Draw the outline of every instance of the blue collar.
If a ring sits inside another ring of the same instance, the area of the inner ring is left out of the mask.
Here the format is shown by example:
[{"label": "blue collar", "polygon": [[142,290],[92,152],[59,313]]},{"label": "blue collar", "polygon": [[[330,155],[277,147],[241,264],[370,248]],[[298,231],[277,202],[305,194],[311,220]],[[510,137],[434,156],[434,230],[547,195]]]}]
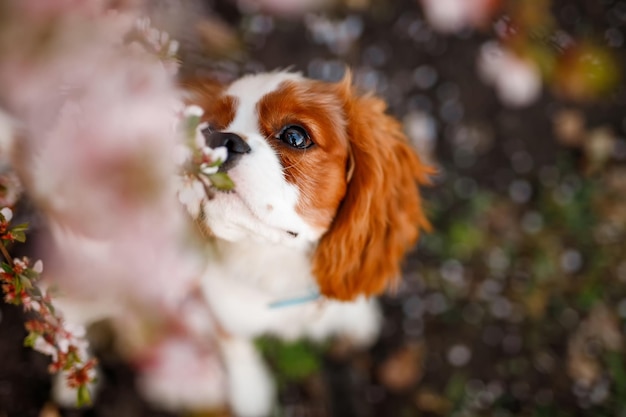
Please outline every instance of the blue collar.
[{"label": "blue collar", "polygon": [[310,292],[310,293],[303,296],[296,297],[284,299],[272,302],[267,306],[270,308],[278,308],[289,307],[298,305],[310,302],[315,301],[321,298],[321,294],[320,294],[319,290],[315,289]]}]

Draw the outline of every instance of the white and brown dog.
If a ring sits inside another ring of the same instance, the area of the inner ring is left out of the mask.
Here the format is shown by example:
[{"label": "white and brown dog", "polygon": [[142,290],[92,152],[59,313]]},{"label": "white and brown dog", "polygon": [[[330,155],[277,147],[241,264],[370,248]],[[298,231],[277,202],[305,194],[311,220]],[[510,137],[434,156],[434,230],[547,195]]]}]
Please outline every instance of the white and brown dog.
[{"label": "white and brown dog", "polygon": [[[213,251],[200,280],[200,325],[204,334],[217,337],[228,377],[227,396],[234,413],[242,417],[269,416],[274,402],[274,383],[252,341],[263,334],[290,340],[303,337],[319,340],[334,336],[348,337],[356,346],[367,346],[377,338],[382,322],[378,306],[372,298],[398,281],[402,257],[415,243],[421,230],[429,226],[422,209],[419,187],[433,170],[421,163],[402,132],[400,123],[385,113],[385,102],[372,95],[361,95],[353,88],[349,73],[338,84],[315,81],[290,72],[276,72],[246,76],[224,87],[209,80],[198,79],[183,81],[188,103],[202,107],[207,127],[203,132],[209,147],[226,147],[229,157],[220,167],[235,183],[234,191],[219,192],[202,203],[200,220],[207,231]],[[214,406],[222,397],[213,392],[212,380],[195,386],[191,393],[186,385],[162,381],[145,371],[139,384],[147,398],[169,408]],[[96,302],[67,297],[60,304],[69,322],[88,324],[103,318],[119,317],[121,338],[133,338],[122,309],[108,298]],[[57,398],[66,403],[72,403],[76,393],[63,391],[64,384],[57,384]]]},{"label": "white and brown dog", "polygon": [[222,345],[229,376],[230,401],[235,413],[242,416],[263,416],[269,414],[273,401],[273,383],[252,344],[253,338],[267,333],[285,339],[309,337],[315,340],[341,334],[364,346],[377,337],[382,323],[378,307],[370,297],[383,291],[399,279],[401,258],[415,243],[420,230],[429,227],[422,209],[418,185],[426,183],[431,169],[422,164],[408,143],[397,120],[385,113],[386,104],[377,97],[357,93],[348,74],[338,84],[315,81],[292,72],[275,72],[246,76],[225,87],[199,79],[185,83],[189,102],[201,107],[209,127],[203,132],[210,147],[227,147],[229,155],[222,167],[236,184],[234,191],[219,192],[202,206],[203,219],[215,242],[217,257],[209,264],[202,282],[202,292],[223,332]]}]

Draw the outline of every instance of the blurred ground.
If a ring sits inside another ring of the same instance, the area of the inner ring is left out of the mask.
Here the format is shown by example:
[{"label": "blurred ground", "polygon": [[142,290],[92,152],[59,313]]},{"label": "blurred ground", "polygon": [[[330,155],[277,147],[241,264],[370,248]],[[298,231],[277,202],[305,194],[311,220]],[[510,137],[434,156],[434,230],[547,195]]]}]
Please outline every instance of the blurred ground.
[{"label": "blurred ground", "polygon": [[[605,416],[626,417],[626,363],[624,340],[626,313],[626,88],[623,82],[600,100],[575,103],[555,96],[548,87],[536,103],[524,109],[506,108],[476,74],[476,58],[488,35],[468,30],[444,37],[429,29],[416,1],[373,2],[366,12],[340,7],[324,17],[283,20],[263,15],[243,14],[229,2],[218,1],[211,6],[226,26],[219,31],[239,52],[220,58],[207,58],[191,45],[185,50],[186,72],[202,66],[228,79],[247,71],[291,67],[317,79],[338,80],[346,63],[363,89],[374,89],[390,102],[390,111],[403,120],[417,146],[426,151],[441,170],[425,197],[435,231],[425,237],[406,262],[404,282],[397,294],[383,299],[387,318],[382,338],[369,352],[351,353],[339,341],[320,348],[303,343],[285,345],[269,339],[259,343],[277,373],[281,385],[279,416],[495,416]],[[42,356],[21,347],[24,334],[17,309],[0,303],[0,416],[36,416],[46,400],[50,383]],[[626,1],[556,1],[551,11],[564,30],[575,36],[591,36],[608,45],[625,67]],[[106,348],[101,356],[106,378],[104,390],[92,410],[62,412],[66,416],[160,416],[138,398],[132,385],[132,373]]]}]

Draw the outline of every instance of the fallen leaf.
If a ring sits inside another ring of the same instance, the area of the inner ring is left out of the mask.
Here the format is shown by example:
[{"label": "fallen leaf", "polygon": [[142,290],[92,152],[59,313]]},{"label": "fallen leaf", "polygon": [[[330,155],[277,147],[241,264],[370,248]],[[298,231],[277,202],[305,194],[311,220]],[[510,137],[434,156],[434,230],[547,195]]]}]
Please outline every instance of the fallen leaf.
[{"label": "fallen leaf", "polygon": [[585,134],[585,118],[583,113],[578,110],[568,110],[560,110],[553,119],[553,129],[557,140],[563,145],[573,147],[580,147],[583,142]]},{"label": "fallen leaf", "polygon": [[425,352],[425,346],[421,343],[413,343],[402,347],[390,355],[378,368],[378,375],[382,383],[391,391],[403,391],[413,386],[420,380],[423,375],[423,363]]},{"label": "fallen leaf", "polygon": [[601,348],[610,351],[616,351],[621,350],[624,344],[623,336],[619,328],[619,322],[614,313],[600,302],[593,307],[588,317],[582,321],[575,333],[568,342],[568,361],[567,368],[569,376],[584,387],[591,387],[600,380],[602,366],[598,356],[599,352],[590,352],[589,345],[594,342],[599,343]]},{"label": "fallen leaf", "polygon": [[59,417],[61,416],[58,408],[57,405],[50,403],[46,403],[39,413],[39,417]]},{"label": "fallen leaf", "polygon": [[440,415],[448,415],[451,408],[451,403],[447,398],[429,389],[420,389],[415,396],[415,403],[419,410]]}]

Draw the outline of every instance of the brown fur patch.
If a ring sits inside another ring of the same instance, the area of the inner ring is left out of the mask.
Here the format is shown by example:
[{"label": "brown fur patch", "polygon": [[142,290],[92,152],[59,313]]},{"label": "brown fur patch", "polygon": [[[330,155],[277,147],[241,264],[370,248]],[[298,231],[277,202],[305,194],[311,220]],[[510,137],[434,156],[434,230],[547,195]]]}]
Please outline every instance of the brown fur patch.
[{"label": "brown fur patch", "polygon": [[195,78],[183,81],[182,84],[192,96],[188,101],[201,107],[205,111],[201,121],[206,122],[216,130],[222,130],[231,123],[235,116],[237,104],[235,97],[223,95],[225,87],[209,79]]},{"label": "brown fur patch", "polygon": [[349,143],[354,161],[353,174],[343,201],[330,228],[320,241],[313,258],[313,272],[316,277],[322,293],[330,297],[348,301],[360,295],[374,295],[384,290],[400,276],[400,264],[405,254],[414,244],[421,229],[429,229],[429,224],[422,210],[420,194],[417,185],[425,183],[432,169],[423,165],[406,140],[399,122],[385,113],[386,106],[383,101],[373,96],[361,96],[353,91],[349,74],[335,86],[344,105]]},{"label": "brown fur patch", "polygon": [[[259,117],[260,130],[281,160],[286,180],[297,186],[301,194],[297,209],[298,213],[312,226],[325,230],[330,226],[339,205],[345,193],[346,185],[346,166],[348,158],[348,142],[345,127],[344,110],[333,85],[310,80],[296,82],[288,81],[284,83],[275,91],[264,96],[257,105]],[[291,124],[301,126],[306,129],[315,145],[303,150],[295,149],[285,144],[277,137],[284,127]]]}]

